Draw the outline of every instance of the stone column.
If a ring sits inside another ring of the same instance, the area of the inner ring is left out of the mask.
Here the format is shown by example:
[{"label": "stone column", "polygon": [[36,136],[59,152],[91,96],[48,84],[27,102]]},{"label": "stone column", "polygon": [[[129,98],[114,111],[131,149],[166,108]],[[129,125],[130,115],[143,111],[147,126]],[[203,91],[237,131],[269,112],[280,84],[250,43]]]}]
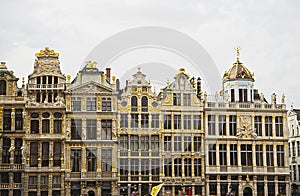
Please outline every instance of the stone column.
[{"label": "stone column", "polygon": [[220,182],[220,177],[221,176],[217,175],[217,195],[221,195],[221,191]]},{"label": "stone column", "polygon": [[277,196],[279,192],[278,189],[278,176],[276,176],[274,177],[275,187],[275,195]]},{"label": "stone column", "polygon": [[216,166],[219,167],[220,167],[220,163],[219,150],[219,143],[217,143],[216,146]]},{"label": "stone column", "polygon": [[85,177],[87,169],[86,171],[86,147],[84,146],[82,146],[82,153],[81,151],[82,155],[82,165],[81,169],[82,177]]},{"label": "stone column", "polygon": [[185,172],[184,163],[184,159],[186,158],[181,158],[181,168],[182,172],[181,176],[184,177],[185,177]]},{"label": "stone column", "polygon": [[230,136],[229,127],[229,119],[230,115],[226,114],[226,136]]},{"label": "stone column", "polygon": [[266,157],[267,159],[266,154],[266,145],[264,142],[263,147],[263,166],[266,167],[267,167],[267,162]]},{"label": "stone column", "polygon": [[257,166],[256,163],[256,144],[252,144],[252,155],[253,159],[252,163],[253,161],[253,166],[256,167]]},{"label": "stone column", "polygon": [[264,195],[267,196],[268,196],[268,185],[267,176],[264,176]]},{"label": "stone column", "polygon": [[230,145],[228,142],[226,145],[227,155],[226,153],[227,161],[227,167],[230,167],[231,163],[230,162]]},{"label": "stone column", "polygon": [[237,144],[237,156],[238,162],[238,166],[242,166],[241,163],[241,144]]},{"label": "stone column", "polygon": [[14,164],[14,159],[15,145],[15,138],[13,137],[10,138],[11,142],[11,145],[9,149],[10,157],[10,164]]},{"label": "stone column", "polygon": [[217,113],[215,116],[215,131],[216,129],[215,134],[217,136],[219,136],[219,116]]},{"label": "stone column", "polygon": [[265,128],[265,115],[262,115],[262,136],[263,138],[266,137]]},{"label": "stone column", "polygon": [[86,140],[86,118],[82,118],[82,140]]},{"label": "stone column", "polygon": [[[205,125],[206,126],[202,127],[202,130],[206,131],[205,132],[206,137],[208,134],[208,129],[207,131],[208,123],[208,114],[205,114],[205,120],[204,121]],[[206,129],[203,128],[206,127]]]},{"label": "stone column", "polygon": [[272,134],[275,139],[276,136],[275,123],[275,116],[272,116]]},{"label": "stone column", "polygon": [[209,185],[210,185],[209,179],[209,175],[207,175],[206,178],[206,195],[210,195]]},{"label": "stone column", "polygon": [[49,155],[50,159],[49,163],[49,167],[53,167],[53,141],[49,141]]},{"label": "stone column", "polygon": [[11,108],[11,130],[14,131],[15,131],[15,108]]},{"label": "stone column", "polygon": [[274,167],[278,167],[277,158],[277,144],[274,144],[273,147],[273,153],[274,163]]}]

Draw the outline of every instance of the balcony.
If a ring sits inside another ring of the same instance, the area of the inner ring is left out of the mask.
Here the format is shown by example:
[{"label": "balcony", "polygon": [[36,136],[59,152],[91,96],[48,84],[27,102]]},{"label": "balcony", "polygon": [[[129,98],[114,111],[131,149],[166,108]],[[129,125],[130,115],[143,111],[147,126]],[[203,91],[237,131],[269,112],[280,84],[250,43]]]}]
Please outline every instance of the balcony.
[{"label": "balcony", "polygon": [[128,181],[128,176],[126,175],[122,176],[120,176],[120,181]]},{"label": "balcony", "polygon": [[275,172],[275,168],[273,167],[267,167],[267,172]]},{"label": "balcony", "polygon": [[13,186],[13,188],[21,189],[22,187],[22,183],[14,183]]},{"label": "balcony", "polygon": [[54,184],[53,183],[52,188],[61,188],[61,184]]},{"label": "balcony", "polygon": [[0,171],[3,170],[24,170],[24,165],[22,164],[0,164]]},{"label": "balcony", "polygon": [[97,177],[97,173],[95,172],[87,172],[86,174],[86,178],[96,178]]},{"label": "balcony", "polygon": [[81,178],[81,173],[79,172],[71,172],[70,175],[71,178]]},{"label": "balcony", "polygon": [[1,183],[0,185],[0,189],[10,188],[9,187],[9,183]]},{"label": "balcony", "polygon": [[6,96],[0,96],[0,102],[4,104],[4,103],[8,103],[12,101],[24,101],[24,97],[20,96],[10,96],[4,95]]},{"label": "balcony", "polygon": [[242,172],[253,172],[253,167],[251,166],[242,166]]},{"label": "balcony", "polygon": [[49,90],[60,89],[64,90],[64,84],[28,84],[28,89],[31,90]]},{"label": "balcony", "polygon": [[112,172],[102,172],[102,177],[110,177],[108,178],[112,177]]}]

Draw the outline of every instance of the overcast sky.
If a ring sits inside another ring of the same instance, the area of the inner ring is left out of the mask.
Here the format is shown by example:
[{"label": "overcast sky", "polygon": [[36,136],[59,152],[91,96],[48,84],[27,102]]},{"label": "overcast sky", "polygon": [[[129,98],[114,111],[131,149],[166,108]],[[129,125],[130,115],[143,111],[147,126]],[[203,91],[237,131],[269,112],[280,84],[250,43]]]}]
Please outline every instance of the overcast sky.
[{"label": "overcast sky", "polygon": [[[281,94],[286,93],[288,108],[293,101],[296,108],[300,106],[299,76],[300,32],[299,20],[300,16],[300,0],[245,0],[241,1],[224,0],[122,0],[53,1],[47,0],[1,0],[0,7],[0,44],[0,61],[5,61],[10,69],[14,70],[16,76],[20,78],[28,76],[33,70],[34,54],[46,46],[53,48],[60,53],[61,68],[64,73],[71,74],[73,78],[82,65],[84,60],[91,50],[105,39],[117,33],[131,28],[145,26],[159,26],[171,28],[184,33],[196,40],[203,46],[212,58],[221,74],[230,67],[235,60],[235,52],[233,48],[237,45],[242,48],[240,60],[254,73],[256,81],[255,86],[266,95],[269,101],[271,93],[275,92],[279,95],[277,100],[281,100]],[[120,65],[120,69],[126,69],[126,67]]]}]

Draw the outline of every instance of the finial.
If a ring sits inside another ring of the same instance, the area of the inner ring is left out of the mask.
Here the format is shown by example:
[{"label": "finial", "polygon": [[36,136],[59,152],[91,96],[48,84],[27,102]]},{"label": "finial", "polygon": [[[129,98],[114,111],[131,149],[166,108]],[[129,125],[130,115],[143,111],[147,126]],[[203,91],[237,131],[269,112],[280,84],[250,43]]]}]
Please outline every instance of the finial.
[{"label": "finial", "polygon": [[241,48],[238,46],[234,48],[236,51],[237,61],[239,61],[240,53]]},{"label": "finial", "polygon": [[23,76],[22,78],[22,86],[26,85],[25,84],[25,81]]},{"label": "finial", "polygon": [[138,72],[141,72],[141,67],[142,66],[138,65]]},{"label": "finial", "polygon": [[169,79],[167,79],[166,83],[167,85],[167,87],[168,89],[170,84]]}]

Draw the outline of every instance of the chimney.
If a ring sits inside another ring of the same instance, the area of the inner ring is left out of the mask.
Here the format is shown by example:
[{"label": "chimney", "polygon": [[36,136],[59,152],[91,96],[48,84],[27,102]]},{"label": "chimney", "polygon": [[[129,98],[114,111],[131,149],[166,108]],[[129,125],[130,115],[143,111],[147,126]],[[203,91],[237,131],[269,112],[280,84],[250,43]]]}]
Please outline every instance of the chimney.
[{"label": "chimney", "polygon": [[111,68],[106,68],[106,77],[108,81],[108,83],[110,83],[110,79],[112,78],[110,78],[111,72]]}]

